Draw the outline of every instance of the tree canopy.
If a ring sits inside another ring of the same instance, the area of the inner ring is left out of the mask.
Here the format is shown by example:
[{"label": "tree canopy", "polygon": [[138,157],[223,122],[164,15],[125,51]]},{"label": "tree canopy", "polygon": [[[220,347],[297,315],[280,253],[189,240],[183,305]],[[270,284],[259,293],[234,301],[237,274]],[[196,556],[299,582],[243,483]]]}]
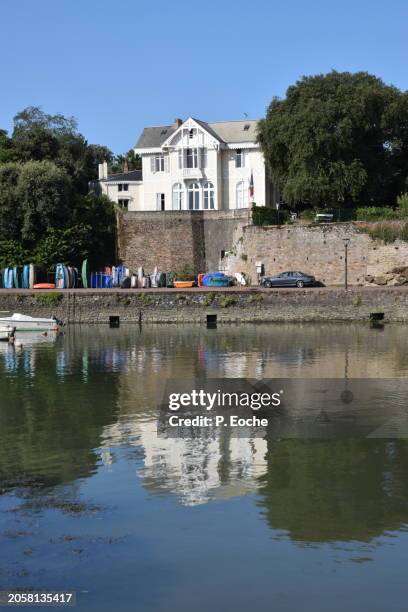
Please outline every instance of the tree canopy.
[{"label": "tree canopy", "polygon": [[98,177],[98,164],[105,160],[112,165],[117,159],[105,145],[88,144],[83,135],[79,133],[75,119],[61,115],[47,115],[39,107],[28,107],[14,117],[14,128],[10,138],[5,130],[0,130],[0,265],[20,264],[29,260],[49,267],[58,261],[79,264],[82,258],[88,257],[94,265],[112,262],[114,258],[115,220],[113,205],[107,198],[88,193],[88,182]]},{"label": "tree canopy", "polygon": [[397,196],[408,189],[408,94],[384,83],[381,79],[364,72],[354,73],[332,71],[330,74],[304,77],[294,85],[288,88],[285,99],[274,98],[268,108],[265,119],[261,120],[259,128],[259,141],[263,150],[268,168],[285,201],[293,204],[341,206],[356,203],[364,205],[394,205]]}]

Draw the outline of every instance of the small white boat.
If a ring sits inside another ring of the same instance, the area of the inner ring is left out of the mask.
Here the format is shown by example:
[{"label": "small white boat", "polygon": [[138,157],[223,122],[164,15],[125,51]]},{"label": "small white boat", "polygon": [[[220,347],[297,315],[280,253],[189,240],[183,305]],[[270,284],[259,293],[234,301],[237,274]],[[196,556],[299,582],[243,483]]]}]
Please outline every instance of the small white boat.
[{"label": "small white boat", "polygon": [[18,331],[45,331],[52,330],[57,331],[62,323],[54,317],[48,318],[39,318],[21,314],[19,313],[15,313],[9,317],[0,317],[0,327],[9,326],[13,327]]},{"label": "small white boat", "polygon": [[12,336],[14,336],[15,329],[16,328],[10,325],[0,325],[0,341],[8,342]]}]

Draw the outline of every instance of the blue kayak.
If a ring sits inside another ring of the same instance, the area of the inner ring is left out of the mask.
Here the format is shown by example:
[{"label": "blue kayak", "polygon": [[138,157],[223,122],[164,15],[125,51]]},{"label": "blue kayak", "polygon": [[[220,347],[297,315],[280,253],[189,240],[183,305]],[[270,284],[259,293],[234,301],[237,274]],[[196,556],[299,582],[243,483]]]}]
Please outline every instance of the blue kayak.
[{"label": "blue kayak", "polygon": [[223,273],[208,273],[203,276],[202,281],[203,286],[208,287],[229,287],[231,279]]}]

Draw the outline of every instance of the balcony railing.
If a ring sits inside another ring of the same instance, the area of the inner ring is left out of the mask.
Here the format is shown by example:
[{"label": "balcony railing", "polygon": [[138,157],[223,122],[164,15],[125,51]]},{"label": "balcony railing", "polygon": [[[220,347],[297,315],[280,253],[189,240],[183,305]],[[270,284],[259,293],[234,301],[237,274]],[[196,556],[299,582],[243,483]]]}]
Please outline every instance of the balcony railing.
[{"label": "balcony railing", "polygon": [[201,168],[184,168],[181,170],[183,178],[190,178],[192,179],[197,178],[201,178],[203,177],[203,173]]}]

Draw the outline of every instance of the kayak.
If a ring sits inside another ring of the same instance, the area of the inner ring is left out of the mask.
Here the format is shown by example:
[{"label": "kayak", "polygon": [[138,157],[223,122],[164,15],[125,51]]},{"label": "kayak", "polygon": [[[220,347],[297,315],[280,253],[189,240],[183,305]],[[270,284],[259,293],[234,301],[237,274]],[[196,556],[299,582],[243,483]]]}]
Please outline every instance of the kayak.
[{"label": "kayak", "polygon": [[193,287],[194,283],[194,281],[174,281],[174,287],[179,288],[189,288]]},{"label": "kayak", "polygon": [[52,283],[39,283],[33,285],[33,289],[55,289],[56,287],[56,285]]},{"label": "kayak", "polygon": [[82,283],[84,288],[88,288],[89,270],[88,261],[86,258],[83,262],[82,267],[82,275],[81,273],[82,279]]}]

